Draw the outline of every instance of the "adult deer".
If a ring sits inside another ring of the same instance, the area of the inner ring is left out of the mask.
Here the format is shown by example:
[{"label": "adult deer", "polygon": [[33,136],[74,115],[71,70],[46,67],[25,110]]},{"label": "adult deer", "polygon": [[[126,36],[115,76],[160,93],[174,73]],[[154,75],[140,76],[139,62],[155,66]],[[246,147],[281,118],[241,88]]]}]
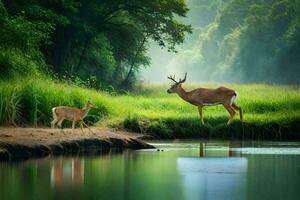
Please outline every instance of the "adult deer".
[{"label": "adult deer", "polygon": [[203,106],[222,104],[228,112],[230,116],[229,115],[228,125],[231,123],[236,112],[234,111],[238,111],[240,115],[240,120],[243,121],[243,113],[241,108],[234,102],[237,96],[237,92],[231,89],[224,87],[219,87],[215,89],[203,88],[198,88],[191,91],[186,91],[182,88],[181,84],[186,81],[187,73],[185,73],[184,79],[177,81],[175,79],[175,75],[167,77],[175,83],[166,91],[169,93],[177,93],[183,100],[192,104],[193,105],[197,106],[202,124],[204,125],[203,114]]},{"label": "adult deer", "polygon": [[53,116],[53,120],[51,123],[51,128],[54,128],[55,124],[56,125],[60,128],[63,121],[66,120],[72,121],[72,129],[76,128],[75,127],[75,123],[79,121],[80,123],[80,127],[83,133],[83,123],[88,129],[88,127],[83,121],[83,120],[87,115],[91,108],[97,107],[89,100],[85,106],[85,107],[81,109],[77,108],[69,107],[65,106],[61,106],[55,107],[52,109]]}]

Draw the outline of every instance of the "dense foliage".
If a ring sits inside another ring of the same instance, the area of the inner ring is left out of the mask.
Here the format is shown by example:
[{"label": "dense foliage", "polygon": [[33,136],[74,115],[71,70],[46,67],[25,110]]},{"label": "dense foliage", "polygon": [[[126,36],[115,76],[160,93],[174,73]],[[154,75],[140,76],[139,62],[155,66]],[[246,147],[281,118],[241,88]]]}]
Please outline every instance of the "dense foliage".
[{"label": "dense foliage", "polygon": [[[189,49],[183,52],[183,61],[187,61],[189,72],[193,70],[197,71],[198,80],[207,81],[252,82],[283,83],[300,83],[300,57],[298,56],[300,52],[300,1],[294,0],[221,0],[206,1],[190,0],[188,2],[192,11],[201,9],[206,15],[200,20],[202,24],[198,22],[198,24],[201,28],[200,33]],[[192,24],[197,23],[192,20]]]},{"label": "dense foliage", "polygon": [[171,51],[175,51],[175,46],[183,42],[185,34],[191,32],[191,27],[177,21],[181,17],[185,17],[188,10],[184,0],[170,0],[166,1],[158,0],[147,1],[139,0],[116,0],[112,1],[106,0],[93,0],[89,1],[77,0],[30,0],[26,1],[18,0],[1,0],[0,5],[1,18],[0,31],[0,56],[1,76],[5,78],[12,73],[23,74],[24,71],[31,71],[37,74],[41,68],[64,78],[87,80],[89,86],[98,87],[111,85],[118,88],[128,89],[132,84],[141,66],[148,66],[151,60],[146,54],[149,40],[155,41],[159,45]]},{"label": "dense foliage", "polygon": [[0,0],[0,78],[4,79],[22,75],[39,76],[46,73],[64,80],[68,79],[95,88],[107,88],[130,89],[136,80],[142,67],[150,65],[151,60],[147,52],[152,41],[170,51],[176,52],[175,46],[182,43],[186,34],[191,32],[191,26],[185,24],[191,23],[194,29],[194,33],[180,50],[180,59],[174,62],[197,76],[194,81],[258,82],[279,83],[299,83],[300,60],[298,55],[300,51],[300,3],[296,0],[172,0],[165,1],[161,0],[144,1],[140,0],[94,0],[90,1],[76,0],[30,0],[26,1],[16,0]]},{"label": "dense foliage", "polygon": [[49,39],[50,35],[49,34],[52,29],[51,25],[43,22],[31,21],[27,20],[23,15],[10,16],[7,12],[4,6],[0,0],[0,68],[1,72],[0,74],[0,78],[3,79],[11,78],[17,75],[32,76],[36,76],[40,74],[40,69],[45,68],[46,66],[43,55],[39,49],[40,45],[45,45]]}]

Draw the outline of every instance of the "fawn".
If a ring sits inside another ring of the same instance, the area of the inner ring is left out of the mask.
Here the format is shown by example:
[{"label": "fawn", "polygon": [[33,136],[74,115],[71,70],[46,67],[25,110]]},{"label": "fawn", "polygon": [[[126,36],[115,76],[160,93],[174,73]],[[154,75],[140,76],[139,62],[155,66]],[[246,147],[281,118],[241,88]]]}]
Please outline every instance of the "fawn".
[{"label": "fawn", "polygon": [[96,106],[89,100],[85,106],[85,107],[81,109],[72,107],[62,106],[54,107],[52,110],[53,116],[53,120],[51,123],[51,128],[54,128],[56,124],[60,129],[61,127],[62,123],[65,119],[66,120],[72,121],[72,129],[76,128],[75,127],[75,123],[78,122],[80,123],[81,130],[83,131],[83,124],[87,126],[83,121],[83,120],[87,115],[91,108],[95,108]]}]

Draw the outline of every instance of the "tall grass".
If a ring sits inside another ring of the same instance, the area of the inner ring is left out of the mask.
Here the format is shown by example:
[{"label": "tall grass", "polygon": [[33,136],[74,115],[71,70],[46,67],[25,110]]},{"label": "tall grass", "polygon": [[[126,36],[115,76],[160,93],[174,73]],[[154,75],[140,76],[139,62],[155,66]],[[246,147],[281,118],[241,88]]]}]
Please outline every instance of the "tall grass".
[{"label": "tall grass", "polygon": [[0,124],[9,124],[30,125],[34,126],[43,125],[49,126],[52,119],[52,108],[61,105],[66,105],[76,107],[83,107],[89,98],[93,99],[98,106],[98,108],[92,110],[87,118],[87,123],[94,123],[108,114],[107,106],[105,105],[108,103],[101,100],[101,94],[95,91],[64,84],[59,84],[47,79],[43,80],[39,79],[35,80],[30,80],[9,81],[4,81],[0,82]]},{"label": "tall grass", "polygon": [[[225,109],[221,106],[205,107],[204,112],[205,126],[201,126],[198,114],[197,108],[181,100],[176,94],[171,95],[166,93],[167,85],[151,85],[145,86],[143,90],[136,93],[124,95],[112,95],[104,92],[83,88],[68,84],[56,83],[51,80],[25,80],[0,82],[0,124],[22,124],[34,126],[49,125],[52,118],[51,108],[60,105],[65,105],[79,107],[83,107],[87,100],[91,98],[98,108],[91,111],[90,115],[85,119],[88,123],[92,124],[98,121],[98,126],[107,126],[145,133],[164,138],[208,137],[223,138],[300,139],[300,86],[294,86],[268,85],[262,84],[240,85],[227,85],[237,90],[239,94],[237,102],[244,110],[246,124],[241,124],[237,116],[231,126],[227,126],[226,123],[228,118]],[[184,87],[188,90],[200,86],[193,84]],[[202,87],[215,87],[216,85],[211,84]]]},{"label": "tall grass", "polygon": [[[131,130],[142,132],[149,132],[159,137],[165,137],[169,138],[176,137],[193,137],[240,138],[291,139],[300,138],[300,86],[294,86],[270,85],[260,84],[253,84],[249,85],[227,85],[228,87],[233,88],[238,91],[239,95],[236,102],[243,108],[246,124],[241,124],[237,116],[232,125],[227,127],[228,114],[225,109],[221,106],[204,107],[205,126],[201,126],[198,114],[197,108],[185,102],[175,94],[171,95],[166,93],[167,85],[149,85],[139,94],[117,97],[118,101],[127,105],[123,112],[123,126]],[[199,87],[199,85],[193,84],[184,87],[188,90]],[[201,87],[215,87],[218,85],[201,85]]]},{"label": "tall grass", "polygon": [[20,118],[21,113],[20,94],[18,87],[15,87],[11,85],[7,85],[6,87],[1,88],[0,97],[0,121],[2,122],[6,122],[11,124],[16,125],[16,120],[17,122]]}]

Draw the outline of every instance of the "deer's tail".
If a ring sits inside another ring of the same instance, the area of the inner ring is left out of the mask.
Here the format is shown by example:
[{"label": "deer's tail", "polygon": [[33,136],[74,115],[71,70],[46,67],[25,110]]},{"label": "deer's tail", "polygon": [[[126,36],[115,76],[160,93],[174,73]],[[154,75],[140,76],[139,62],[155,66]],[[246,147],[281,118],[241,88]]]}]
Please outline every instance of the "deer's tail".
[{"label": "deer's tail", "polygon": [[230,100],[230,105],[232,105],[238,96],[238,94],[235,90],[233,94],[233,95]]}]

